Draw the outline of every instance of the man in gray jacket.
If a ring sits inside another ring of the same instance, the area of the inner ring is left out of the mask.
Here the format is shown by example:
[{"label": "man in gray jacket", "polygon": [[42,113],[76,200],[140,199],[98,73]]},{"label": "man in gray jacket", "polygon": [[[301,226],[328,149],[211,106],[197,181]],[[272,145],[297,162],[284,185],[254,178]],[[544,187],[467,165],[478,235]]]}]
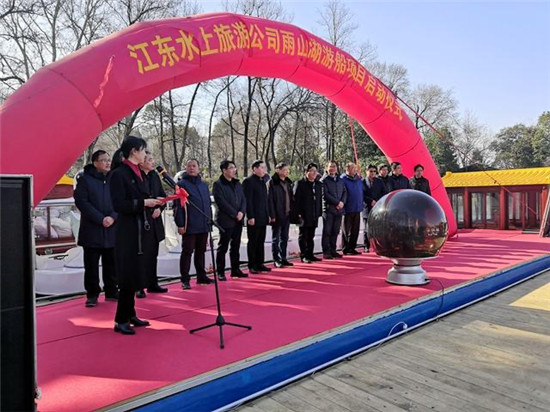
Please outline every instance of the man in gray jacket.
[{"label": "man in gray jacket", "polygon": [[323,256],[325,259],[342,258],[341,254],[337,253],[336,246],[338,236],[344,211],[344,206],[347,200],[347,191],[345,186],[338,173],[338,165],[334,160],[327,163],[326,174],[322,177],[321,181],[323,185],[323,202],[324,206],[323,215],[323,225],[322,242]]}]

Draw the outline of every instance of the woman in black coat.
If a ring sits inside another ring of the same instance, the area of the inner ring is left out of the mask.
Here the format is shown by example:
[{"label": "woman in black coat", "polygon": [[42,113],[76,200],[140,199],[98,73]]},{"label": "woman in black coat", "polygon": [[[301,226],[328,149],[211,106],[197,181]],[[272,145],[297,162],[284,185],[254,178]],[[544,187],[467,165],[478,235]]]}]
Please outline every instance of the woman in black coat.
[{"label": "woman in black coat", "polygon": [[318,225],[318,220],[322,213],[322,184],[317,178],[317,165],[311,162],[305,169],[305,177],[295,183],[294,190],[294,208],[291,215],[292,223],[299,223],[299,241],[300,253],[302,262],[307,263],[322,260],[314,256],[314,240],[315,231]]},{"label": "woman in black coat", "polygon": [[112,172],[111,179],[111,197],[114,209],[118,214],[116,237],[115,258],[120,291],[115,320],[114,332],[120,332],[124,334],[135,334],[135,330],[129,325],[140,326],[146,326],[150,323],[136,317],[134,296],[135,292],[147,286],[148,282],[146,267],[146,256],[144,252],[156,241],[148,217],[147,208],[153,208],[161,204],[160,200],[150,198],[149,189],[145,175],[139,168],[139,164],[143,164],[146,154],[146,141],[140,138],[130,136],[124,140],[121,149],[122,155],[125,159],[119,167]]},{"label": "woman in black coat", "polygon": [[[161,215],[166,206],[162,205],[155,208],[146,208],[148,221],[150,224],[151,230],[155,236],[155,241],[147,245],[152,247],[144,251],[147,256],[147,272],[149,279],[147,290],[150,293],[164,293],[169,292],[167,288],[161,287],[158,283],[157,266],[159,247],[159,243],[165,239],[165,230]],[[149,198],[167,197],[159,176],[155,169],[155,162],[151,152],[146,151],[146,156],[143,165],[140,165],[140,169],[145,173],[147,182],[149,189]],[[146,298],[145,291],[142,289],[136,293],[136,298]]]}]

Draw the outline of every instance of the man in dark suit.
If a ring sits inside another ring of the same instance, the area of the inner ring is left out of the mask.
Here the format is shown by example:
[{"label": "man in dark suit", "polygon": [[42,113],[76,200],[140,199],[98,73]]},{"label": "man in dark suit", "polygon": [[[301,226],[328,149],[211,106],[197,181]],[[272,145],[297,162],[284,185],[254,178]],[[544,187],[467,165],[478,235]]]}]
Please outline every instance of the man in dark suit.
[{"label": "man in dark suit", "polygon": [[294,186],[294,209],[292,210],[291,217],[292,223],[299,224],[299,240],[300,256],[303,263],[310,263],[323,260],[314,256],[314,238],[319,218],[322,214],[322,185],[318,176],[318,166],[314,163],[309,163],[304,170],[305,177],[296,182]]},{"label": "man in dark suit", "polygon": [[217,208],[215,218],[216,223],[225,230],[220,235],[217,251],[216,262],[217,275],[220,281],[226,281],[225,273],[226,254],[230,244],[231,277],[241,278],[249,276],[240,270],[240,247],[242,231],[246,209],[246,202],[243,189],[239,180],[235,178],[237,170],[236,165],[231,160],[225,160],[221,162],[220,167],[222,174],[218,180],[213,184],[213,195]]},{"label": "man in dark suit", "polygon": [[276,170],[268,184],[268,191],[270,215],[272,223],[272,253],[275,266],[279,268],[286,266],[293,266],[293,264],[287,260],[287,248],[289,237],[290,217],[294,202],[292,188],[293,183],[289,178],[289,166],[283,162],[276,165]]},{"label": "man in dark suit", "polygon": [[252,165],[252,169],[253,173],[243,181],[243,188],[246,200],[248,245],[247,243],[248,261],[248,266],[251,274],[257,274],[263,272],[269,272],[272,270],[264,265],[264,261],[265,257],[264,248],[266,233],[266,227],[270,222],[268,204],[268,200],[267,181],[269,177],[266,174],[266,166],[264,162],[260,160],[256,160]]},{"label": "man in dark suit", "polygon": [[431,196],[431,191],[430,187],[429,180],[422,176],[424,168],[420,163],[414,167],[414,176],[410,180],[410,185],[413,190],[421,191]]},{"label": "man in dark suit", "polygon": [[118,215],[113,208],[110,192],[110,181],[111,159],[108,153],[102,150],[98,150],[92,154],[92,164],[87,165],[79,179],[74,194],[75,203],[81,214],[81,219],[77,244],[83,247],[84,255],[84,284],[87,296],[85,307],[96,307],[101,288],[99,281],[99,262],[100,256],[102,261],[102,273],[106,300],[118,300],[118,290],[116,276],[114,246],[115,248],[115,230],[114,225]]},{"label": "man in dark suit", "polygon": [[363,181],[364,207],[362,214],[364,223],[364,249],[368,252],[370,247],[367,230],[369,228],[367,227],[368,215],[378,200],[388,193],[388,191],[383,181],[376,176],[377,168],[373,165],[369,165],[367,169],[367,175]]},{"label": "man in dark suit", "polygon": [[392,175],[390,176],[390,180],[392,183],[392,187],[391,191],[403,189],[409,189],[411,188],[409,180],[406,176],[402,174],[402,165],[398,162],[394,162],[391,164],[392,170]]},{"label": "man in dark suit", "polygon": [[347,189],[342,180],[338,174],[338,164],[334,161],[329,161],[326,168],[326,174],[320,179],[323,186],[323,198],[324,202],[323,217],[323,228],[322,239],[323,259],[343,258],[336,250],[337,240],[341,225],[342,217],[345,211],[344,207],[347,201]]}]

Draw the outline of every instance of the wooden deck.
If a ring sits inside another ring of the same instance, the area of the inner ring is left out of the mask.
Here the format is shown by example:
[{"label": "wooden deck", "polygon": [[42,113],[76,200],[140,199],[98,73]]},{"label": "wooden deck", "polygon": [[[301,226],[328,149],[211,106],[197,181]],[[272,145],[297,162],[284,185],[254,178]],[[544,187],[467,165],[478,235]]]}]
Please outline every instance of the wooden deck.
[{"label": "wooden deck", "polygon": [[241,406],[238,411],[275,411],[279,412],[326,411],[421,411],[427,410],[448,412],[481,411],[550,411],[550,270],[497,296],[493,297],[357,356]]}]

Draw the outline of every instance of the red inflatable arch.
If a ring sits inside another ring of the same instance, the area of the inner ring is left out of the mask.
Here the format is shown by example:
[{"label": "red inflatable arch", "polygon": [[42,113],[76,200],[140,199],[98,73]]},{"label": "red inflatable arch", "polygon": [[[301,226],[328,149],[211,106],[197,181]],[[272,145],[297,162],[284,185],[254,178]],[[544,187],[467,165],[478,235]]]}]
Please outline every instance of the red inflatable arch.
[{"label": "red inflatable arch", "polygon": [[125,116],[168,90],[228,75],[241,75],[280,78],[325,96],[359,122],[389,159],[401,162],[406,174],[412,174],[413,165],[420,163],[425,166],[425,175],[431,182],[433,196],[441,204],[447,216],[451,235],[456,232],[456,223],[449,200],[435,165],[421,137],[388,88],[374,77],[351,56],[317,37],[293,25],[257,18],[227,13],[218,13],[190,17],[139,23],[101,40],[41,69],[0,107],[1,146],[0,172],[4,174],[32,174],[34,178],[34,203],[38,203],[98,134]]}]

